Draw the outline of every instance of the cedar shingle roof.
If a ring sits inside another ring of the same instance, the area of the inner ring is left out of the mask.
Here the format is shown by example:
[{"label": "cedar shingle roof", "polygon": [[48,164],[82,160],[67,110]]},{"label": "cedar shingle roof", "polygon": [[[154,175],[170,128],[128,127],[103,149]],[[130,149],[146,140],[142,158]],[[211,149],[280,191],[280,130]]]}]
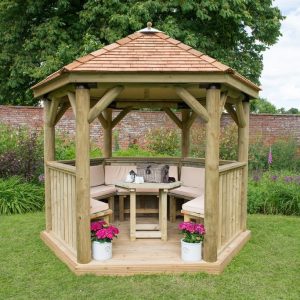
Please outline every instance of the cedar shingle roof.
[{"label": "cedar shingle roof", "polygon": [[161,32],[149,33],[137,32],[126,37],[76,60],[46,78],[33,87],[34,88],[49,81],[59,76],[63,73],[70,72],[213,72],[230,73],[235,77],[253,87],[259,88],[251,82],[227,66],[204,54],[172,38]]}]

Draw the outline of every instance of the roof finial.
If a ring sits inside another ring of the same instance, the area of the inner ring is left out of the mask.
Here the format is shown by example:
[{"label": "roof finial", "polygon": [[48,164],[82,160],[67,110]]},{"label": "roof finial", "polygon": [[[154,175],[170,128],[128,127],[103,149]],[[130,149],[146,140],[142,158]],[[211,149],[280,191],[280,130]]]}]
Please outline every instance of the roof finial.
[{"label": "roof finial", "polygon": [[148,21],[150,22],[147,22],[147,27],[140,30],[137,32],[147,33],[151,33],[162,32],[152,27],[152,22]]}]

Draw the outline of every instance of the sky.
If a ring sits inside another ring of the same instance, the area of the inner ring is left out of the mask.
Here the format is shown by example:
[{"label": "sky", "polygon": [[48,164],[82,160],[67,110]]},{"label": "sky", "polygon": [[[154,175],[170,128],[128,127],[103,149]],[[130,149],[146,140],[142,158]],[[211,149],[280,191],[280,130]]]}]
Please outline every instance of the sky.
[{"label": "sky", "polygon": [[282,35],[279,39],[279,41],[264,53],[264,69],[260,78],[262,91],[260,93],[260,97],[265,98],[278,108],[284,107],[286,109],[293,107],[300,109],[300,0],[275,0],[272,6],[277,6],[286,17],[286,18],[282,23],[281,31]]}]

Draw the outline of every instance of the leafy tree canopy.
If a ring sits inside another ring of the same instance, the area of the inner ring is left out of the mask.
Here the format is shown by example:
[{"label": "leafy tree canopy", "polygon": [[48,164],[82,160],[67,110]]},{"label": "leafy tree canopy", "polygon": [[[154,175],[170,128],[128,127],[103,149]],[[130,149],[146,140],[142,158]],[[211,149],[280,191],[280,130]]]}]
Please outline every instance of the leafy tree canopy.
[{"label": "leafy tree canopy", "polygon": [[281,108],[277,110],[278,113],[283,114],[300,114],[300,111],[296,108],[291,108],[287,110],[284,109],[286,108]]},{"label": "leafy tree canopy", "polygon": [[29,87],[76,58],[88,53],[125,36],[146,26],[147,21],[152,21],[154,26],[169,35],[209,55],[230,66],[254,82],[259,83],[259,79],[262,69],[262,52],[276,42],[280,34],[280,22],[283,18],[278,8],[272,6],[272,0],[172,0],[168,1],[152,0],[43,0],[36,1],[27,0],[0,0],[0,103],[22,104],[29,105],[36,103],[33,99]]},{"label": "leafy tree canopy", "polygon": [[259,98],[261,99],[256,99],[251,101],[250,104],[250,111],[253,113],[261,113],[276,114],[277,112],[275,105],[274,105],[265,99]]},{"label": "leafy tree canopy", "polygon": [[250,110],[252,113],[256,113],[261,114],[259,113],[276,114],[300,114],[300,111],[296,108],[290,108],[289,110],[285,110],[284,108],[277,109],[276,106],[271,103],[265,99],[261,98],[257,99],[255,99],[250,102]]}]

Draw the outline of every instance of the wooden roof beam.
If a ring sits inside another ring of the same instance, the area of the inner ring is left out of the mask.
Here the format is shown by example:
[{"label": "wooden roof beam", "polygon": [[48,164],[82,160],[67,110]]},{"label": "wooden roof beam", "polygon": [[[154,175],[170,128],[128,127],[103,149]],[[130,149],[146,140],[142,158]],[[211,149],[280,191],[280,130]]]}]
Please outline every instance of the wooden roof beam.
[{"label": "wooden roof beam", "polygon": [[88,116],[88,122],[91,123],[92,123],[99,114],[112,103],[119,94],[123,91],[124,87],[122,86],[115,86],[104,94],[104,96],[98,101],[94,107],[90,109]]},{"label": "wooden roof beam", "polygon": [[128,113],[133,109],[130,107],[128,107],[126,108],[119,113],[117,117],[116,116],[112,122],[112,128],[114,128]]},{"label": "wooden roof beam", "polygon": [[101,112],[98,116],[98,119],[104,129],[107,129],[108,127],[108,122],[105,117],[104,117],[102,113]]},{"label": "wooden roof beam", "polygon": [[207,110],[200,104],[198,100],[185,89],[181,87],[178,86],[174,88],[178,96],[195,112],[207,123],[209,120],[209,116]]},{"label": "wooden roof beam", "polygon": [[239,124],[238,119],[235,109],[234,109],[232,104],[228,103],[227,104],[226,102],[225,107],[227,111],[230,115],[231,117],[238,126]]},{"label": "wooden roof beam", "polygon": [[238,121],[238,125],[240,128],[244,128],[246,125],[246,118],[245,113],[243,108],[243,104],[242,101],[239,101],[239,102],[235,104],[237,117]]},{"label": "wooden roof beam", "polygon": [[187,121],[186,126],[188,128],[190,128],[193,124],[198,115],[193,111],[192,112],[192,113]]},{"label": "wooden roof beam", "polygon": [[54,126],[55,124],[55,120],[57,115],[58,109],[60,102],[61,99],[59,98],[54,98],[54,96],[51,100],[51,102],[48,116],[47,121],[47,122],[49,126]]},{"label": "wooden roof beam", "polygon": [[181,120],[174,114],[170,108],[166,107],[162,109],[164,110],[163,111],[167,112],[166,113],[175,124],[181,129],[183,128],[183,125]]},{"label": "wooden roof beam", "polygon": [[70,106],[70,103],[68,102],[66,102],[62,104],[58,110],[54,123],[55,126],[59,121]]},{"label": "wooden roof beam", "polygon": [[226,101],[227,100],[228,92],[223,92],[222,94],[221,92],[220,105],[220,118],[222,114],[222,112],[223,112]]},{"label": "wooden roof beam", "polygon": [[76,117],[76,98],[74,93],[68,92],[67,94],[72,108],[74,116]]}]

